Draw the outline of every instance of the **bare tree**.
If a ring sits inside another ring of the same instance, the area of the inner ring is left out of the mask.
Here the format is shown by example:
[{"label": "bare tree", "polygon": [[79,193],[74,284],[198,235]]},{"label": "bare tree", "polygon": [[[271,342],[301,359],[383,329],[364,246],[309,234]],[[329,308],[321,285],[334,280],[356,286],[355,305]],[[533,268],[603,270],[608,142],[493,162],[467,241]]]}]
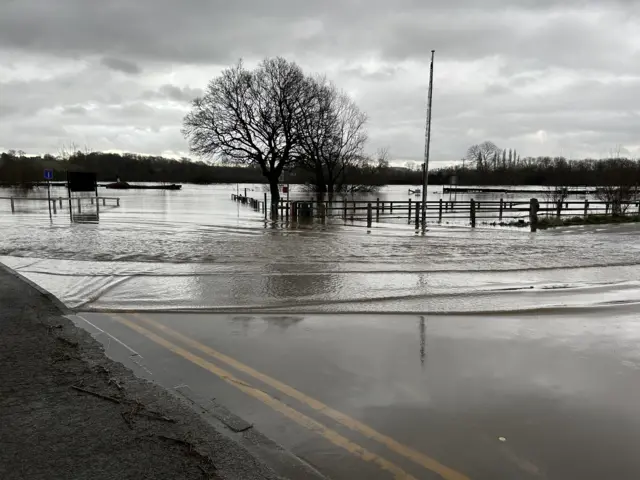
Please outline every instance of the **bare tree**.
[{"label": "bare tree", "polygon": [[389,153],[389,147],[382,147],[377,149],[376,154],[376,163],[378,170],[383,170],[388,169],[390,165],[389,158],[390,154]]},{"label": "bare tree", "polygon": [[368,118],[347,94],[339,90],[323,77],[308,79],[304,112],[300,117],[299,130],[303,153],[302,166],[313,172],[316,177],[316,187],[319,194],[327,192],[331,195],[335,192],[336,187],[345,183],[345,175],[349,167],[355,164],[361,156],[367,137],[364,127]]},{"label": "bare tree", "polygon": [[601,201],[606,202],[607,206],[607,211],[610,207],[611,214],[615,216],[625,215],[630,205],[637,202],[640,198],[640,190],[638,185],[634,185],[626,184],[628,185],[606,186],[598,187],[595,192],[595,196]]},{"label": "bare tree", "polygon": [[467,151],[465,158],[467,162],[475,165],[476,169],[480,170],[484,170],[488,168],[492,162],[497,161],[501,151],[493,142],[485,141],[483,143],[471,146]]},{"label": "bare tree", "polygon": [[257,165],[270,184],[272,207],[274,212],[280,197],[278,182],[283,170],[291,166],[299,159],[302,152],[299,132],[297,128],[302,114],[307,107],[307,84],[303,71],[295,64],[278,57],[264,60],[253,72],[246,70],[241,61],[210,82],[203,96],[195,99],[190,113],[184,118],[183,133],[189,142],[191,151],[203,157],[217,157],[232,163]]}]

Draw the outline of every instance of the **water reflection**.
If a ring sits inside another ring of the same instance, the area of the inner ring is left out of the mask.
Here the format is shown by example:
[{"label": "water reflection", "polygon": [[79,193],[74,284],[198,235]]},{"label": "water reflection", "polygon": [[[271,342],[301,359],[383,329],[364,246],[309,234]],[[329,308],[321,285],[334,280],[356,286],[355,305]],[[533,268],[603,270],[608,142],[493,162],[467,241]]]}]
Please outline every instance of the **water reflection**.
[{"label": "water reflection", "polygon": [[266,316],[260,317],[270,326],[275,326],[280,330],[284,331],[291,327],[296,325],[303,320],[304,320],[304,316],[288,316]]},{"label": "water reflection", "polygon": [[419,325],[420,347],[420,359],[421,365],[423,369],[425,368],[426,356],[426,323],[425,316],[420,316],[419,321]]}]

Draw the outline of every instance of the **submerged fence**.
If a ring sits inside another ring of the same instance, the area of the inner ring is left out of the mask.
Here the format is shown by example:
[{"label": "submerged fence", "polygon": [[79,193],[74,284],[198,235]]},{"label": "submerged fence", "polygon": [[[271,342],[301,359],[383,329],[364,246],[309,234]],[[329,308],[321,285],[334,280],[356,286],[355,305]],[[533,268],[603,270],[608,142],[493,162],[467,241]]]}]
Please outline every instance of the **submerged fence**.
[{"label": "submerged fence", "polygon": [[77,205],[78,212],[82,212],[82,204],[91,205],[98,204],[103,206],[120,207],[120,198],[116,197],[89,196],[68,198],[68,197],[34,197],[25,197],[11,196],[9,197],[0,197],[0,200],[9,201],[12,213],[21,212],[27,212],[43,210],[47,210],[50,206],[46,202],[50,202],[52,213],[57,214],[58,210],[62,210],[70,205],[75,209]]},{"label": "submerged fence", "polygon": [[[585,200],[541,201],[534,198],[518,200],[511,199],[487,200],[438,200],[426,202],[425,215],[426,223],[467,225],[473,228],[479,225],[528,226],[535,232],[542,219],[551,217],[559,219],[611,214],[614,206],[608,202]],[[232,200],[245,204],[256,210],[264,212],[265,219],[270,217],[288,220],[315,219],[341,219],[348,221],[365,223],[369,227],[378,222],[404,223],[414,225],[417,230],[422,224],[422,202],[410,199],[401,201],[379,200],[359,200],[339,199],[330,201],[281,199],[272,211],[270,200],[265,192],[263,199],[257,199],[247,196],[231,194]],[[624,215],[640,215],[640,202],[635,201],[616,205],[616,209]]]}]

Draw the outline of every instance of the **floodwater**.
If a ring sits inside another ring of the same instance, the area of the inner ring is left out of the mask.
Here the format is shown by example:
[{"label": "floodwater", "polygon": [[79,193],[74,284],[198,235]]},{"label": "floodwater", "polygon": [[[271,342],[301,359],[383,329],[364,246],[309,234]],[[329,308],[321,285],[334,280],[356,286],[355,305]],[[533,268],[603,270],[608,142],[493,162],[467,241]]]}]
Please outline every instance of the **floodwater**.
[{"label": "floodwater", "polygon": [[[211,310],[292,310],[310,312],[374,312],[465,313],[531,311],[624,305],[640,300],[640,230],[632,225],[569,228],[532,234],[524,230],[432,226],[424,236],[401,222],[375,224],[369,232],[361,222],[332,222],[327,225],[290,225],[283,222],[265,222],[263,213],[231,201],[230,194],[249,188],[249,195],[262,199],[264,187],[251,185],[184,186],[182,191],[100,191],[101,195],[121,196],[121,207],[102,207],[100,224],[69,224],[67,208],[58,212],[50,223],[44,201],[19,204],[12,215],[8,200],[0,200],[0,260],[46,288],[71,307],[84,309]],[[407,199],[407,187],[398,186],[379,193],[380,199]],[[430,199],[442,198],[441,187],[432,187]],[[65,195],[63,189],[53,189],[52,196]],[[5,188],[0,197],[12,194]],[[46,195],[44,189],[31,195]]]},{"label": "floodwater", "polygon": [[[16,203],[13,215],[8,200],[0,200],[0,260],[56,295],[79,312],[71,318],[103,343],[108,354],[144,377],[227,407],[326,476],[335,480],[404,478],[460,480],[640,478],[640,460],[634,450],[640,442],[640,381],[640,228],[636,225],[573,227],[535,233],[514,229],[431,225],[425,235],[400,221],[381,221],[369,229],[361,222],[339,220],[310,224],[265,221],[263,213],[231,201],[230,196],[246,186],[184,186],[182,191],[100,191],[121,197],[121,207],[101,207],[100,224],[70,224],[64,208],[51,221],[39,202]],[[381,200],[406,200],[408,187],[393,187],[379,193]],[[254,198],[263,198],[262,186],[247,186]],[[430,199],[443,198],[440,187],[431,187]]]}]

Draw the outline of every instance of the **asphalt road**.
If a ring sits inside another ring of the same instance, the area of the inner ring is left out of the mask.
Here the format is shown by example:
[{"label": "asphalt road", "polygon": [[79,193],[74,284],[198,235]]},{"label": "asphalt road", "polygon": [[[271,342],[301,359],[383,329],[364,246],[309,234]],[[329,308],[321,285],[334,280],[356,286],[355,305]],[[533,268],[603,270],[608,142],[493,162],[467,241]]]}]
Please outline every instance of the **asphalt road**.
[{"label": "asphalt road", "polygon": [[315,315],[206,314],[194,313],[80,313],[75,321],[92,331],[107,348],[107,354],[139,373],[169,388],[185,388],[232,411],[332,479],[444,478],[448,480],[481,479],[627,479],[640,478],[640,459],[636,451],[640,441],[640,316],[637,311],[614,309],[573,314],[514,316]]}]

